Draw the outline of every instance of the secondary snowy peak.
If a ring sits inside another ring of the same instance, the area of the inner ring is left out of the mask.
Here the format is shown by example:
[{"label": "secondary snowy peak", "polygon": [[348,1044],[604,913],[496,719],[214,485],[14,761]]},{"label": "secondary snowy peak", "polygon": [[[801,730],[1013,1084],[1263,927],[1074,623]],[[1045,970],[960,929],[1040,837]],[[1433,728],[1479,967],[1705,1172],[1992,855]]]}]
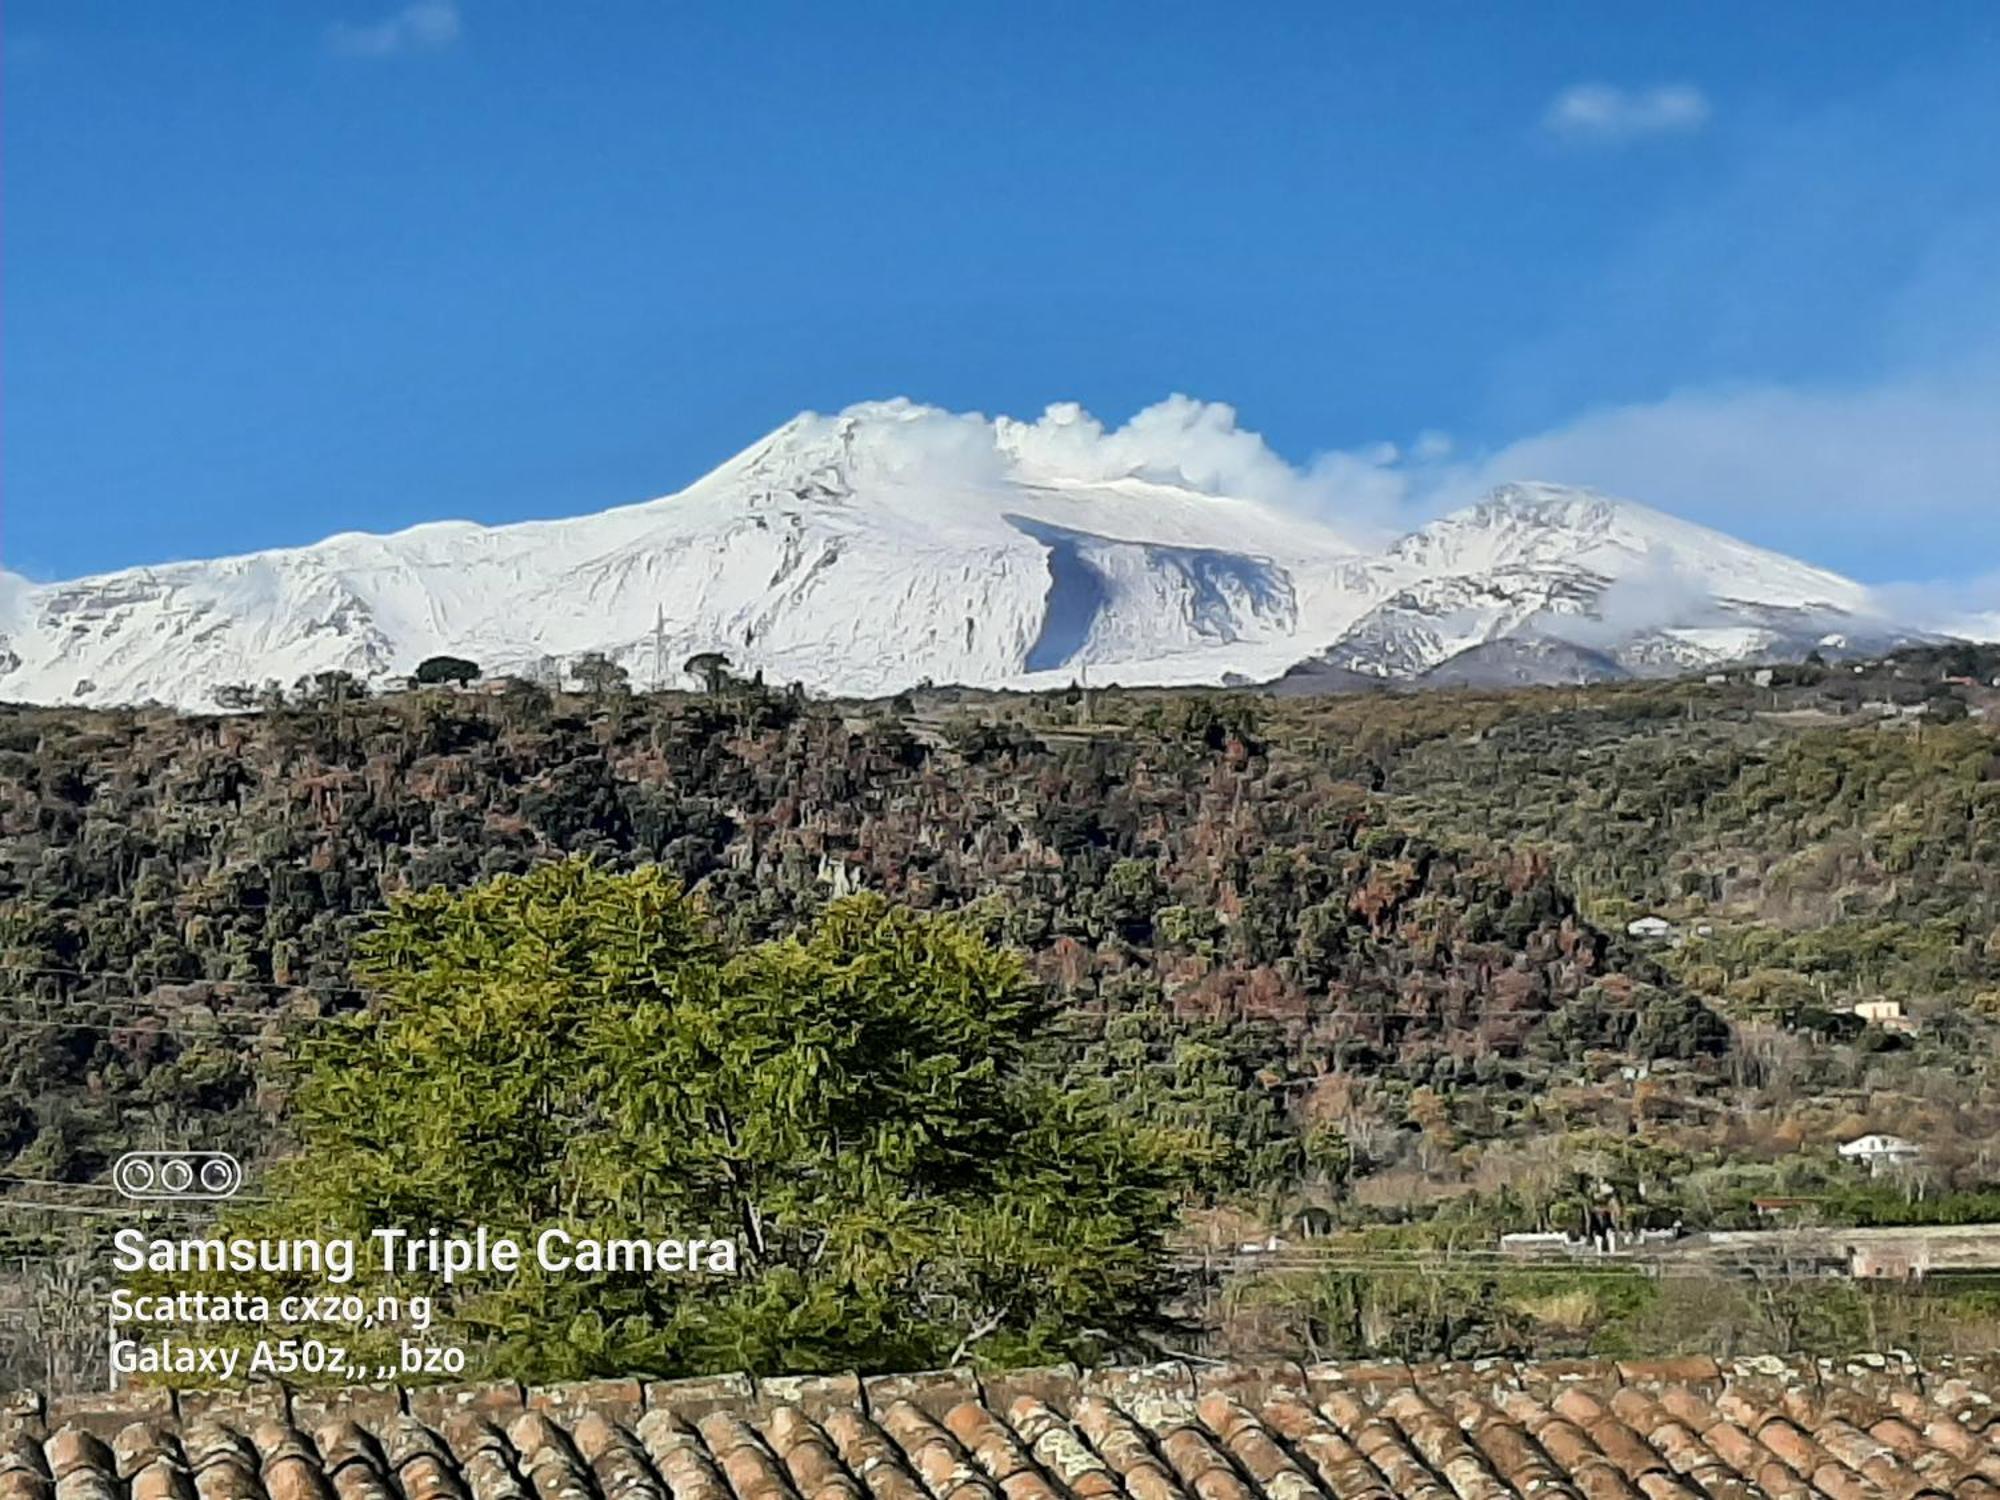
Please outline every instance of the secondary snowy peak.
[{"label": "secondary snowy peak", "polygon": [[929,680],[995,686],[1267,680],[1310,660],[1322,679],[1414,679],[1467,649],[1514,636],[1563,641],[1634,671],[1667,671],[1749,654],[1794,652],[1833,633],[1853,644],[1885,637],[1858,584],[1629,502],[1543,485],[1514,485],[1374,550],[1302,515],[1324,498],[1222,407],[1175,398],[1112,430],[1070,405],[1028,422],[963,415],[898,400],[797,417],[675,494],[582,517],[492,527],[450,521],[205,562],[184,562],[41,586],[0,574],[0,699],[98,704],[148,701],[212,708],[216,689],[343,669],[377,681],[405,674],[433,653],[471,657],[490,673],[559,678],[586,652],[609,655],[639,688],[682,685],[688,656],[720,650],[740,669],[836,694],[882,694]]},{"label": "secondary snowy peak", "polygon": [[1836,633],[1856,649],[1891,642],[1903,634],[1879,617],[1866,589],[1850,580],[1638,504],[1589,491],[1542,484],[1512,484],[1415,530],[1374,556],[1342,567],[1347,595],[1370,602],[1339,630],[1318,658],[1325,666],[1387,678],[1421,677],[1448,659],[1496,640],[1541,635],[1614,658],[1621,670],[1664,673],[1748,657],[1802,655]]},{"label": "secondary snowy peak", "polygon": [[1387,557],[1426,574],[1477,574],[1509,569],[1570,568],[1587,570],[1609,582],[1641,575],[1656,577],[1664,587],[1677,576],[1708,592],[1771,605],[1857,610],[1867,609],[1866,589],[1850,580],[1636,503],[1585,489],[1518,482],[1500,487],[1476,504],[1425,525],[1388,548]]}]

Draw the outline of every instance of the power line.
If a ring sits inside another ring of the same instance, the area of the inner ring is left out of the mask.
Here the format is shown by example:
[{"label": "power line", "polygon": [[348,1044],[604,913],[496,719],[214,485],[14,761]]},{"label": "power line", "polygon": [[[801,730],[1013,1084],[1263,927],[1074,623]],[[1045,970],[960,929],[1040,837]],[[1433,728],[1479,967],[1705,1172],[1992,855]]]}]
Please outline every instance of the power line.
[{"label": "power line", "polygon": [[0,1209],[16,1209],[39,1213],[43,1212],[128,1219],[154,1212],[190,1212],[213,1211],[219,1202],[266,1201],[249,1199],[172,1201],[164,1199],[133,1203],[125,1207],[91,1204],[64,1204],[17,1198],[10,1195],[0,1195]]},{"label": "power line", "polygon": [[[1083,1034],[1100,1034],[1115,1022],[1194,1027],[1267,1026],[1281,1028],[1338,1020],[1432,1022],[1449,1025],[1488,1020],[1541,1021],[1560,1007],[1536,1009],[1488,1004],[1406,1008],[1311,1008],[1293,1016],[1167,1016],[1060,1009],[1051,1019],[1047,1033],[1073,1029]],[[287,1017],[283,1011],[210,1011],[202,1000],[163,1001],[136,994],[113,996],[18,996],[0,997],[44,1003],[68,1003],[106,1007],[123,1007],[150,1014],[177,1004],[224,1021],[319,1019],[323,1017]],[[281,985],[268,981],[161,981],[161,989],[182,986],[248,986],[293,996],[340,994],[376,999],[390,998],[389,992],[348,985]],[[127,979],[122,975],[0,964],[0,970],[68,976],[90,980]]]},{"label": "power line", "polygon": [[[1240,1015],[1173,1017],[1167,1018],[1188,1025],[1291,1025],[1329,1019],[1383,1019],[1454,1020],[1477,1017],[1541,1019],[1557,1007],[1542,1010],[1512,1006],[1504,1008],[1490,1003],[1436,1006],[1423,1009],[1393,1008],[1362,1009],[1353,1007],[1311,1008],[1297,1016]],[[310,981],[300,984],[282,984],[275,981],[234,979],[222,980],[153,977],[115,972],[26,965],[0,961],[0,971],[73,978],[96,982],[115,980],[129,984],[148,983],[159,989],[199,987],[225,991],[236,987],[297,996],[341,994],[373,999],[390,998],[390,992],[361,986]],[[1155,1019],[1126,1013],[1067,1010],[1058,1017],[1061,1021],[1084,1020]],[[91,1003],[157,1004],[144,995],[73,997]]]},{"label": "power line", "polygon": [[[50,1013],[63,1008],[64,1002],[37,1002],[41,1014],[18,1014],[0,1010],[0,1023],[32,1024],[53,1023],[81,1026],[113,1024],[123,1027],[138,1027],[149,1021],[174,1022],[177,1013],[165,1007],[128,1011],[112,1010],[113,1023],[95,1019],[104,1012],[89,1002],[69,1002],[78,1013],[73,1016]],[[260,1029],[273,1024],[282,1025],[321,1019],[317,1017],[287,1016],[281,1013],[257,1014],[219,1014],[203,1011],[180,1011],[178,1015],[189,1020],[202,1019],[213,1023],[209,1029]],[[0,1001],[19,1001],[33,997],[0,996]],[[189,1025],[178,1028],[187,1031],[202,1030],[199,1026]]]},{"label": "power line", "polygon": [[289,993],[353,994],[374,997],[382,992],[353,985],[322,982],[287,983],[258,979],[212,979],[204,977],[166,976],[106,970],[89,971],[73,968],[29,964],[0,960],[0,971],[101,982],[116,980],[129,985],[143,984],[156,988],[192,987],[239,988]]},{"label": "power line", "polygon": [[1501,1258],[1414,1260],[1331,1256],[1287,1259],[1277,1256],[1256,1256],[1207,1261],[1197,1259],[1174,1262],[1177,1269],[1238,1275],[1254,1273],[1379,1276],[1511,1276],[1604,1280],[1714,1280],[1741,1281],[1854,1279],[1839,1271],[1763,1266],[1739,1262],[1707,1263],[1645,1258],[1622,1262],[1573,1263]]},{"label": "power line", "polygon": [[[0,1187],[13,1186],[78,1190],[101,1193],[121,1193],[114,1182],[94,1181],[76,1182],[0,1172]],[[269,1201],[260,1196],[238,1193],[225,1200],[186,1200],[190,1206],[219,1201],[240,1202],[254,1202]],[[142,1210],[148,1207],[175,1204],[175,1199],[131,1199],[135,1210]],[[0,1194],[0,1204],[25,1201]],[[97,1207],[97,1205],[77,1205],[81,1207]]]},{"label": "power line", "polygon": [[6,1029],[28,1028],[85,1031],[108,1035],[144,1031],[148,1034],[211,1040],[221,1038],[238,1041],[256,1040],[255,1034],[249,1031],[235,1031],[228,1028],[206,1029],[187,1027],[160,1026],[146,1029],[137,1019],[115,1024],[51,1018],[24,1018],[6,1017],[0,1024]]},{"label": "power line", "polygon": [[69,995],[0,994],[0,1000],[45,1009],[73,1008],[85,1015],[100,1011],[143,1018],[192,1017],[212,1021],[220,1025],[262,1025],[274,1022],[316,1021],[327,1017],[304,1013],[296,1008],[274,1007],[255,1009],[216,1007],[197,999],[152,999],[133,996]]},{"label": "power line", "polygon": [[223,1018],[259,1019],[287,1015],[285,1006],[269,1006],[253,1009],[214,1006],[212,1002],[197,998],[158,998],[129,995],[103,995],[82,993],[38,995],[18,994],[0,995],[0,998],[44,1005],[68,1005],[106,1009],[122,1009],[152,1014],[178,1010]]},{"label": "power line", "polygon": [[1332,1262],[1393,1265],[1446,1269],[1457,1266],[1474,1267],[1495,1265],[1521,1268],[1583,1266],[1613,1263],[1597,1259],[1568,1261],[1523,1256],[1495,1249],[1449,1252],[1381,1251],[1358,1248],[1328,1250],[1286,1249],[1205,1256],[1183,1253],[1175,1258],[1182,1264],[1243,1267],[1308,1265]]},{"label": "power line", "polygon": [[[1297,1016],[1200,1016],[1159,1018],[1182,1024],[1229,1026],[1252,1025],[1288,1026],[1332,1019],[1375,1020],[1406,1019],[1448,1021],[1491,1017],[1541,1020],[1558,1007],[1534,1009],[1483,1003],[1420,1009],[1335,1007],[1330,1009],[1312,1008]],[[234,979],[222,980],[152,977],[115,972],[17,964],[0,961],[0,971],[81,979],[89,982],[119,981],[128,984],[149,983],[156,989],[200,987],[224,991],[235,987],[295,996],[348,995],[372,999],[391,998],[388,991],[355,985],[312,982],[285,985],[275,981]],[[1060,1012],[1057,1022],[1094,1021],[1104,1025],[1113,1020],[1157,1018],[1114,1012],[1070,1010]],[[127,1003],[140,1006],[160,1004],[144,995],[55,997],[95,1004]],[[189,999],[185,1004],[198,1005],[202,1002]]]},{"label": "power line", "polygon": [[[1533,1011],[1475,1008],[1443,1012],[1378,1011],[1345,1009],[1313,1011],[1293,1018],[1160,1018],[1139,1034],[1157,1034],[1171,1027],[1208,1027],[1237,1028],[1265,1024],[1277,1028],[1308,1027],[1327,1021],[1432,1023],[1444,1027],[1513,1020],[1536,1024],[1548,1020],[1557,1010]],[[1127,1018],[1062,1017],[1045,1029],[1040,1035],[1069,1035],[1103,1040],[1113,1023]],[[1086,1027],[1076,1023],[1096,1019],[1096,1025]]]}]

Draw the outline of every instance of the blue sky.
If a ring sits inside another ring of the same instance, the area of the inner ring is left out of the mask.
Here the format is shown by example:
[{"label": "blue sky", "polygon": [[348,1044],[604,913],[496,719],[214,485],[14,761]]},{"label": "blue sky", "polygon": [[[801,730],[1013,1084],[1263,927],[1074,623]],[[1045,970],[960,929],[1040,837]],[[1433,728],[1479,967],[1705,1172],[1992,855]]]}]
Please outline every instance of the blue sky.
[{"label": "blue sky", "polygon": [[1114,424],[1174,391],[1228,403],[1288,461],[1360,454],[1361,480],[1323,496],[1326,511],[1414,516],[1506,476],[1595,483],[1872,580],[1977,580],[2000,572],[2000,10],[1988,3],[1601,5],[661,4],[648,0],[287,0],[8,0],[4,34],[4,492],[0,562],[40,579],[462,516],[488,522],[580,512],[675,489],[797,411],[889,396],[1025,417],[1072,399]]}]

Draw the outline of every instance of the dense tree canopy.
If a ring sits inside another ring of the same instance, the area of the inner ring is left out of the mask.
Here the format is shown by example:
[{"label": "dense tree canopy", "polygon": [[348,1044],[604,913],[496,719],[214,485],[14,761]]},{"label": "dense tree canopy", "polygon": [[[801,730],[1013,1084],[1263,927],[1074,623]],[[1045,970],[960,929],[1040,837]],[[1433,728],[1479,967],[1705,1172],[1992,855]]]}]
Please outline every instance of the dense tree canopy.
[{"label": "dense tree canopy", "polygon": [[675,882],[655,868],[614,875],[575,859],[454,893],[434,891],[401,899],[361,946],[357,970],[381,996],[366,1013],[323,1029],[305,1043],[290,1118],[298,1149],[276,1168],[256,1226],[267,1236],[331,1225],[356,1236],[389,1225],[467,1234],[480,1225],[526,1239],[557,1225],[582,1238],[733,1238],[741,1261],[735,1277],[523,1272],[458,1298],[453,1319],[510,1378],[551,1379],[615,1373],[930,1367],[966,1358],[1004,1362],[1088,1355],[1142,1336],[1163,1292],[1162,1237],[1176,1202],[1161,1153],[1086,1094],[1036,1081],[1024,1066],[1026,1043],[1046,1014],[1020,963],[956,922],[860,897],[833,903],[805,933],[730,951]]}]

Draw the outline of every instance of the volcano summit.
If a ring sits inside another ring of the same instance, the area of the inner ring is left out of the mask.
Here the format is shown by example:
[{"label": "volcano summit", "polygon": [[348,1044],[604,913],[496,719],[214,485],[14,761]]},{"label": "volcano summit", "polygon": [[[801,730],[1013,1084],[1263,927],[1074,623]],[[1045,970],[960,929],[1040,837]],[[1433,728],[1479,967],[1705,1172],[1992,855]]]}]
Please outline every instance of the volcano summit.
[{"label": "volcano summit", "polygon": [[[441,521],[389,535],[342,534],[310,546],[137,568],[57,584],[0,581],[0,699],[103,705],[149,701],[210,709],[216,688],[340,669],[374,681],[400,676],[434,653],[471,657],[487,672],[550,676],[591,651],[623,665],[636,688],[685,685],[678,665],[696,652],[723,652],[736,669],[830,694],[877,695],[931,682],[1018,687],[1272,680],[1296,667],[1373,680],[1415,680],[1466,652],[1507,640],[1560,641],[1565,675],[1582,659],[1632,674],[1672,672],[1732,661],[1884,647],[1912,635],[1878,612],[1861,584],[1624,500],[1550,485],[1514,484],[1385,544],[1353,536],[1238,488],[1243,469],[1159,459],[1066,405],[1033,423],[968,417],[894,400],[798,417],[675,495],[579,518],[491,526]],[[1551,655],[1538,649],[1509,656],[1507,671]]]}]

